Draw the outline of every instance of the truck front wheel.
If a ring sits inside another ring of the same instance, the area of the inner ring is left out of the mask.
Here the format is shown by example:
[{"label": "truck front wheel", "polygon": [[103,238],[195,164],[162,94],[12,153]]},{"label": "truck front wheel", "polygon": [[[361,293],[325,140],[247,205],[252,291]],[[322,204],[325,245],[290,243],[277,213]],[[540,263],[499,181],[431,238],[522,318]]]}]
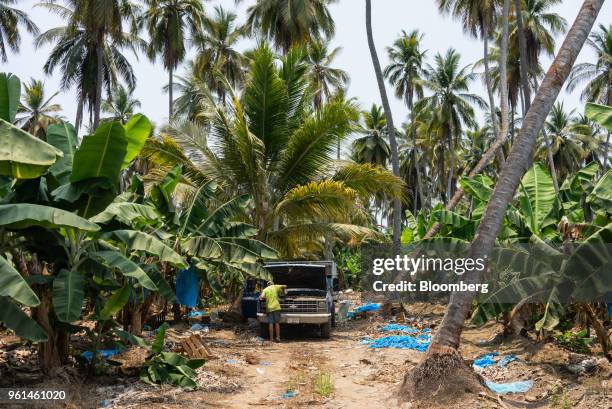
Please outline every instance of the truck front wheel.
[{"label": "truck front wheel", "polygon": [[326,323],[321,325],[321,338],[325,339],[329,339],[330,337],[331,328],[331,324],[329,321]]}]

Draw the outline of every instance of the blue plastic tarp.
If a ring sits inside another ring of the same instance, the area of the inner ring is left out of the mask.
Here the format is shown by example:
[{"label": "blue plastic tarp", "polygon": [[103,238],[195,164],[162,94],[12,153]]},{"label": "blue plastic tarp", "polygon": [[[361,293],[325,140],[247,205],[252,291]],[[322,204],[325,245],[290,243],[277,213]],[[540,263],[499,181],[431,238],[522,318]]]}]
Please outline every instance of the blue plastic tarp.
[{"label": "blue plastic tarp", "polygon": [[358,313],[368,311],[375,311],[379,309],[380,308],[380,304],[376,303],[367,303],[369,304],[365,304],[354,309],[354,312]]},{"label": "blue plastic tarp", "polygon": [[486,386],[492,391],[497,394],[518,393],[523,393],[528,391],[532,388],[534,384],[534,380],[528,380],[526,381],[519,381],[507,383],[497,383],[489,381],[485,381]]},{"label": "blue plastic tarp", "polygon": [[[117,349],[102,349],[97,351],[97,357],[105,359],[119,354],[121,352]],[[93,352],[91,351],[85,351],[81,354],[87,361],[91,361],[93,356]]]},{"label": "blue plastic tarp", "polygon": [[509,363],[518,359],[518,357],[517,356],[513,354],[503,356],[498,362],[497,365],[500,367],[504,367]]},{"label": "blue plastic tarp", "polygon": [[176,278],[176,296],[180,304],[187,307],[192,308],[197,305],[199,292],[199,278],[197,272],[192,265],[188,269],[184,269],[179,271]]},{"label": "blue plastic tarp", "polygon": [[417,333],[420,331],[416,329],[408,326],[396,324],[389,324],[379,329],[382,331],[398,331],[408,333]]},{"label": "blue plastic tarp", "polygon": [[479,357],[474,360],[473,365],[474,369],[482,369],[491,366],[495,364],[495,362],[493,358],[499,355],[499,353],[497,352],[492,352],[492,353],[480,355]]},{"label": "blue plastic tarp", "polygon": [[430,342],[430,338],[423,334],[416,337],[396,335],[378,338],[369,344],[369,348],[386,348],[409,349],[416,350],[420,352],[425,352],[429,346]]},{"label": "blue plastic tarp", "polygon": [[186,315],[190,318],[200,317],[205,315],[207,313],[204,311],[195,310],[191,311]]}]

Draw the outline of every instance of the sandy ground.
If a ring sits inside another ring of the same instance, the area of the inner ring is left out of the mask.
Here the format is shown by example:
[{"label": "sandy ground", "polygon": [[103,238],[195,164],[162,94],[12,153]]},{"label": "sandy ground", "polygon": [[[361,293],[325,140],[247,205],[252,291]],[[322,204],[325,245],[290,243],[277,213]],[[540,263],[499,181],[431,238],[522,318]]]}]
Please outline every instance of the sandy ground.
[{"label": "sandy ground", "polygon": [[[185,391],[175,387],[154,387],[145,385],[126,371],[96,378],[92,381],[82,381],[83,377],[74,370],[66,368],[51,379],[38,384],[36,372],[26,370],[28,363],[18,367],[19,354],[26,354],[24,346],[0,354],[0,386],[19,384],[34,387],[67,387],[71,392],[70,402],[57,406],[72,408],[258,408],[289,408],[306,407],[362,409],[402,407],[393,399],[402,381],[404,373],[419,362],[422,353],[412,350],[388,349],[373,349],[359,342],[364,337],[381,337],[380,327],[388,322],[377,315],[365,319],[339,324],[328,341],[320,339],[315,329],[285,329],[281,344],[265,342],[258,338],[255,326],[227,326],[199,333],[216,358],[209,361],[199,370],[198,382],[201,387],[195,391]],[[585,358],[571,353],[551,343],[543,343],[524,338],[516,338],[496,345],[482,346],[482,341],[491,338],[499,329],[499,325],[491,324],[481,328],[468,328],[464,331],[461,352],[466,360],[471,360],[483,353],[498,351],[502,355],[514,353],[520,358],[503,368],[489,367],[481,374],[488,380],[503,382],[530,379],[536,383],[528,393],[507,395],[500,399],[491,392],[481,396],[465,395],[452,408],[612,408],[612,366],[596,355],[597,366],[589,373],[573,374],[567,370],[568,363]],[[435,328],[444,310],[442,306],[413,306],[407,325]],[[170,335],[165,346],[169,349],[177,349]],[[183,333],[188,326],[174,327],[174,333]],[[430,407],[425,405],[404,404],[404,407]],[[0,338],[0,353],[7,341]],[[6,361],[15,369],[6,369]],[[54,407],[47,404],[36,407]],[[18,405],[19,408],[36,406]]]}]

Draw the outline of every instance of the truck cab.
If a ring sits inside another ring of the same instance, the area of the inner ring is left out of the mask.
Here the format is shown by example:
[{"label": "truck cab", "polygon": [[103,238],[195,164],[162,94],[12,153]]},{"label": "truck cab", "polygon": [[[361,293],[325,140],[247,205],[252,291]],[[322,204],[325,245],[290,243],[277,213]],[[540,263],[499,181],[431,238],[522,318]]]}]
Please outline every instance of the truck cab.
[{"label": "truck cab", "polygon": [[[331,261],[321,261],[315,262],[300,261],[296,262],[271,262],[263,265],[273,278],[274,284],[287,285],[286,293],[280,297],[281,311],[281,324],[296,325],[314,325],[319,327],[323,338],[329,338],[331,329],[335,322],[334,283],[336,279],[336,264]],[[257,282],[249,279],[246,284],[242,303],[243,315],[247,318],[257,318],[261,325],[262,336],[267,335],[268,327],[265,303],[259,302],[259,294],[265,286],[265,282]],[[256,315],[254,309],[255,301],[257,301]]]}]

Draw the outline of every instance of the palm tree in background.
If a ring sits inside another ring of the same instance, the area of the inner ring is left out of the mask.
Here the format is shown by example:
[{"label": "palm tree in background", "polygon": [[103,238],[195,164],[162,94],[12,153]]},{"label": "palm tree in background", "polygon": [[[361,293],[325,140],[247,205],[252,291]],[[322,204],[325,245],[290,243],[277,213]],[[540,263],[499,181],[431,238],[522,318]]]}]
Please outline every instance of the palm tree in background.
[{"label": "palm tree in background", "polygon": [[[93,101],[93,128],[97,128],[100,118],[103,87],[105,82],[104,61],[106,59],[113,63],[112,59],[104,55],[107,44],[113,46],[117,45],[126,46],[126,31],[134,37],[136,36],[136,17],[139,11],[138,7],[132,0],[64,0],[65,4],[70,7],[71,11],[67,12],[57,5],[55,0],[51,0],[47,3],[56,5],[55,11],[64,17],[68,17],[68,29],[71,33],[82,31],[90,43],[89,47],[93,48],[95,56],[95,76]],[[140,41],[129,45],[135,48],[141,45]],[[124,31],[126,24],[130,27]]]},{"label": "palm tree in background", "polygon": [[35,46],[40,47],[52,43],[53,47],[42,70],[49,76],[57,69],[61,71],[60,89],[66,90],[75,87],[77,92],[77,109],[75,123],[77,130],[82,124],[84,108],[88,109],[90,123],[95,126],[101,107],[101,101],[97,101],[103,88],[108,93],[120,78],[130,87],[135,87],[136,77],[129,61],[121,51],[130,50],[136,55],[138,49],[144,47],[144,42],[132,31],[103,35],[101,44],[93,37],[91,29],[85,26],[85,22],[81,23],[82,18],[77,15],[75,9],[68,6],[62,6],[53,2],[43,3],[46,8],[67,20],[67,25],[51,29],[39,35],[35,41]]},{"label": "palm tree in background", "polygon": [[[555,52],[555,37],[565,32],[567,28],[567,23],[565,19],[558,14],[548,11],[563,0],[523,0],[522,15],[522,24],[524,32],[526,53],[526,63],[532,89],[537,90],[538,84],[536,72],[539,66],[539,59],[543,51],[548,57],[553,57]],[[509,49],[520,49],[517,24],[515,23],[510,30],[509,41]]]},{"label": "palm tree in background", "polygon": [[382,107],[373,104],[370,111],[365,111],[361,113],[363,121],[360,132],[365,135],[353,141],[352,148],[352,157],[355,162],[360,163],[371,163],[383,167],[387,166],[390,155],[390,148],[387,141],[386,120]]},{"label": "palm tree in background", "polygon": [[582,99],[591,102],[607,105],[612,105],[612,24],[606,27],[601,23],[597,31],[593,32],[587,42],[591,49],[595,52],[597,59],[595,63],[587,62],[575,65],[569,77],[567,89],[571,92],[575,90],[578,86],[586,82],[586,85],[581,95]]},{"label": "palm tree in background", "polygon": [[179,63],[183,61],[187,52],[186,44],[189,34],[193,37],[201,31],[204,18],[204,10],[201,0],[145,0],[146,9],[140,18],[140,24],[145,26],[150,39],[147,54],[152,61],[160,54],[163,65],[168,72],[169,94],[169,120],[173,115],[173,74]]},{"label": "palm tree in background", "polygon": [[245,35],[245,30],[236,26],[235,22],[237,17],[235,13],[228,12],[220,6],[215,6],[213,17],[208,17],[203,20],[202,29],[194,34],[193,42],[198,50],[196,61],[197,68],[208,78],[209,88],[217,94],[221,102],[225,104],[226,87],[225,80],[231,87],[235,87],[243,82],[245,69],[248,64],[248,60],[245,56],[235,49],[237,42]]},{"label": "palm tree in background", "polygon": [[133,96],[133,88],[123,86],[122,84],[116,84],[111,90],[108,96],[108,98],[102,101],[102,112],[112,115],[107,119],[120,121],[121,123],[126,124],[129,119],[141,106],[141,102]]},{"label": "palm tree in background", "polygon": [[493,37],[495,33],[500,6],[500,0],[437,0],[438,7],[442,13],[451,15],[456,19],[460,20],[464,31],[475,38],[479,38],[483,41],[484,57],[483,55],[484,74],[484,78],[489,101],[489,107],[493,120],[492,127],[494,135],[497,135],[498,124],[493,114],[495,111],[495,103],[490,69],[489,40]]},{"label": "palm tree in background", "polygon": [[18,113],[24,115],[16,119],[17,124],[30,133],[42,139],[46,139],[46,131],[49,125],[57,121],[57,113],[61,110],[61,106],[51,102],[59,93],[58,91],[47,97],[45,94],[44,84],[41,80],[30,79],[30,83],[25,83],[21,102],[18,109]]},{"label": "palm tree in background", "polygon": [[8,62],[7,47],[13,51],[18,53],[21,42],[21,36],[19,30],[20,26],[24,27],[26,31],[33,35],[38,35],[39,31],[37,26],[29,17],[26,13],[11,6],[19,2],[17,0],[0,0],[0,57],[3,62]]},{"label": "palm tree in background", "polygon": [[[423,67],[426,51],[422,51],[420,46],[423,36],[416,30],[408,34],[404,30],[398,39],[396,39],[393,46],[386,49],[391,63],[385,68],[384,73],[385,76],[395,88],[395,93],[397,97],[403,99],[410,112],[411,123],[415,123],[414,97],[423,98],[423,88],[422,83]],[[422,204],[424,201],[424,196],[422,187],[420,167],[418,159],[416,136],[417,130],[415,126],[410,127],[412,142],[412,162],[415,170],[416,182],[413,186],[413,213],[416,212],[416,206],[417,202],[416,198],[418,193]]]},{"label": "palm tree in background", "polygon": [[447,186],[444,201],[451,197],[455,189],[455,180],[456,152],[463,130],[463,126],[474,127],[475,123],[475,113],[472,104],[486,110],[488,104],[479,96],[469,92],[471,82],[475,80],[476,74],[471,71],[471,66],[459,67],[460,59],[460,54],[451,48],[445,55],[436,54],[434,66],[428,65],[425,70],[424,86],[431,91],[432,95],[424,98],[417,104],[432,111],[433,117],[430,126],[443,134],[451,155],[447,178]]},{"label": "palm tree in background", "polygon": [[330,51],[328,41],[314,41],[307,44],[305,50],[305,62],[307,66],[307,78],[313,90],[313,104],[316,110],[322,106],[324,99],[329,100],[332,95],[340,91],[345,90],[349,81],[349,77],[347,73],[340,69],[332,67],[333,60],[342,49],[341,47],[336,47]]},{"label": "palm tree in background", "polygon": [[[214,112],[214,106],[217,102],[209,87],[211,81],[210,76],[213,75],[210,71],[202,71],[194,61],[187,62],[187,73],[183,76],[175,75],[176,81],[172,82],[173,90],[177,92],[178,96],[173,102],[173,116],[172,121],[189,121],[202,126],[209,124]],[[168,91],[169,85],[165,85],[164,90]]]},{"label": "palm tree in background", "polygon": [[333,37],[335,30],[335,25],[328,7],[337,0],[257,0],[255,4],[247,8],[247,19],[246,26],[253,33],[260,33],[263,37],[272,41],[276,47],[286,52],[294,45],[317,41]]}]

